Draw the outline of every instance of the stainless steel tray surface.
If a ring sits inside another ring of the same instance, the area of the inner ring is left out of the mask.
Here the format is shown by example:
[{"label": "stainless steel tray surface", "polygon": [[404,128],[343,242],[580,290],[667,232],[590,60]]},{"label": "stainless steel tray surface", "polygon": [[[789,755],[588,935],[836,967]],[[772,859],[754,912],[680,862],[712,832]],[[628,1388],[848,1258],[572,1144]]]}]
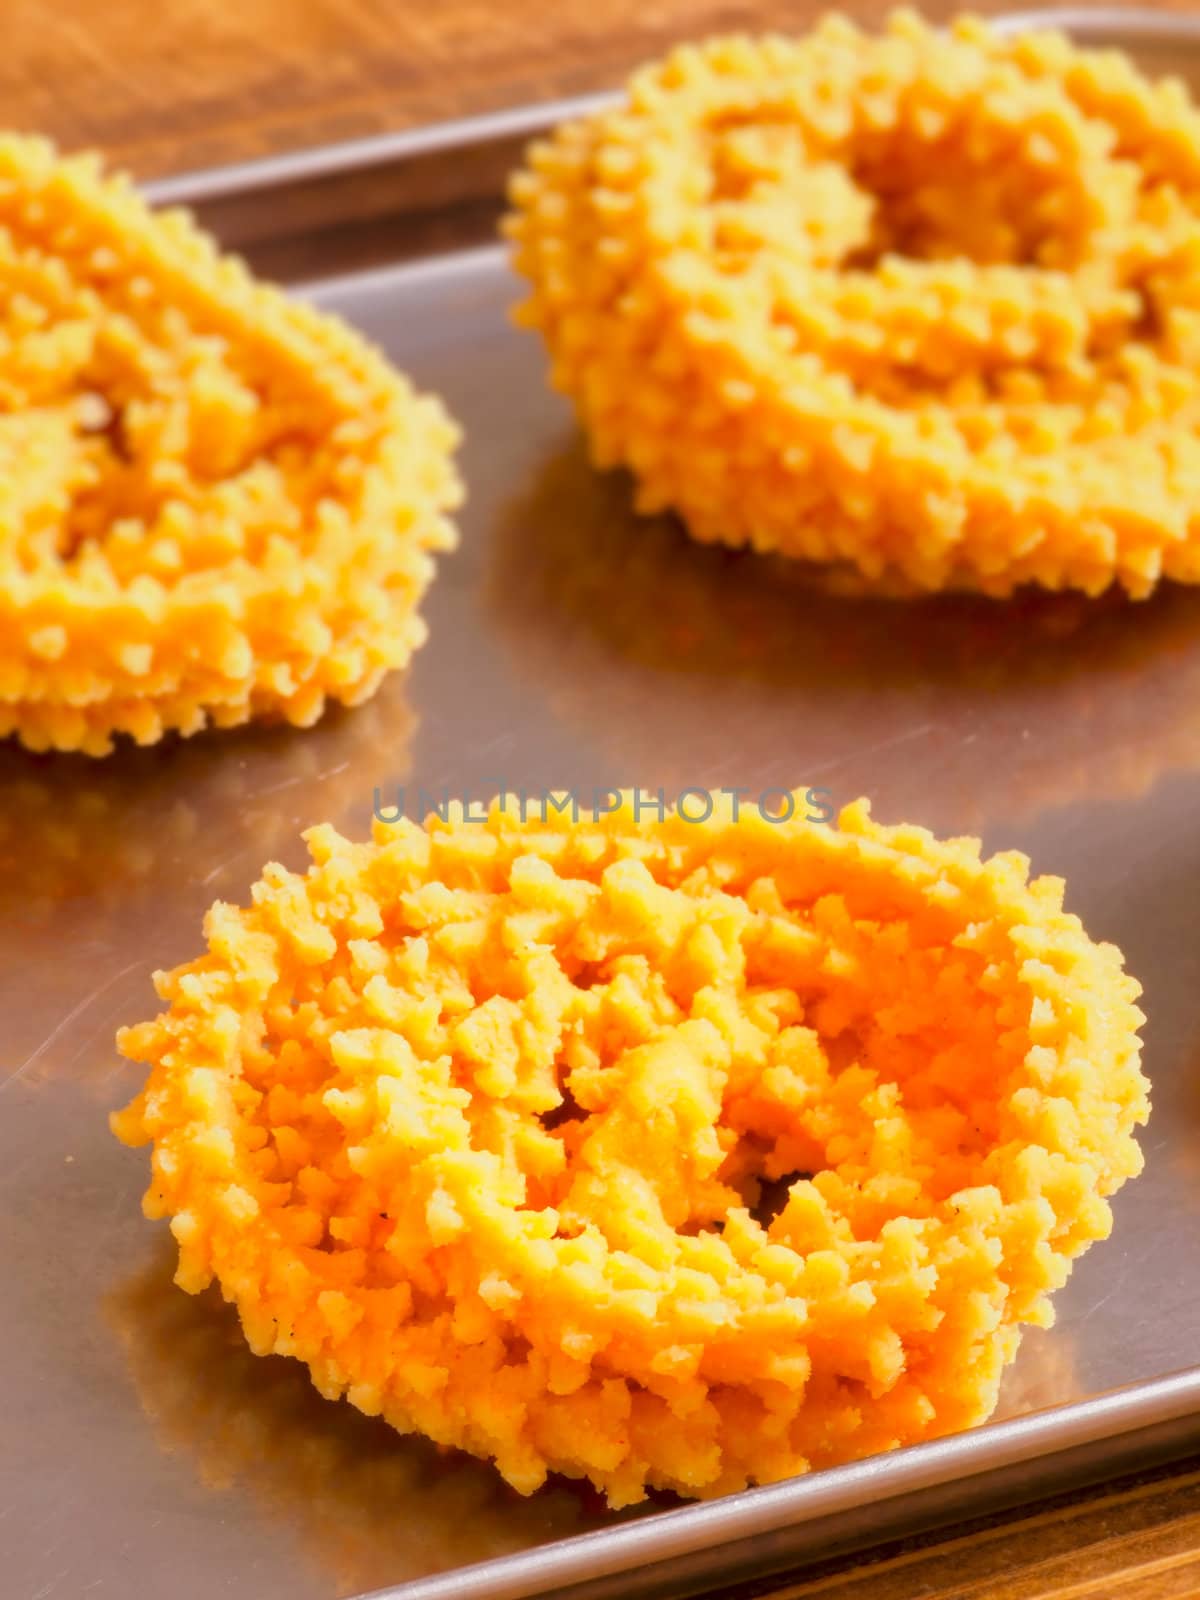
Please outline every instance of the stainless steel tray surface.
[{"label": "stainless steel tray surface", "polygon": [[[445,562],[426,608],[432,636],[410,672],[358,712],[332,715],[312,732],[246,731],[88,762],[0,749],[0,1593],[15,1600],[170,1594],[174,1600],[326,1600],[377,1590],[417,1598],[693,1593],[820,1552],[1013,1501],[1194,1446],[1200,1434],[1200,592],[1165,591],[1144,605],[1037,596],[1001,606],[963,599],[900,606],[826,598],[775,563],[696,547],[668,522],[635,523],[625,482],[590,472],[565,407],[545,390],[542,350],[506,320],[517,290],[489,236],[501,174],[523,139],[562,107],[158,185],[157,198],[187,201],[250,256],[359,325],[421,383],[443,395],[466,429],[463,547]],[[190,1300],[173,1287],[167,1233],[140,1218],[147,1159],[111,1139],[105,1118],[139,1083],[111,1047],[114,1026],[150,1013],[152,970],[197,953],[202,912],[215,897],[242,898],[266,858],[302,861],[298,830],[321,819],[363,835],[376,792],[484,798],[498,788],[763,786],[824,784],[839,801],[868,794],[877,814],[1028,851],[1037,870],[1062,874],[1090,932],[1118,941],[1145,988],[1146,1058],[1155,1093],[1145,1175],[1118,1196],[1114,1237],[1088,1254],[1059,1298],[1056,1328],[1028,1334],[994,1423],[972,1433],[705,1505],[608,1514],[592,1493],[563,1483],[522,1501],[486,1465],[438,1452],[316,1395],[297,1363],[252,1358],[216,1294]],[[1200,61],[1200,27],[1118,15],[1072,23],[1181,71]]]}]

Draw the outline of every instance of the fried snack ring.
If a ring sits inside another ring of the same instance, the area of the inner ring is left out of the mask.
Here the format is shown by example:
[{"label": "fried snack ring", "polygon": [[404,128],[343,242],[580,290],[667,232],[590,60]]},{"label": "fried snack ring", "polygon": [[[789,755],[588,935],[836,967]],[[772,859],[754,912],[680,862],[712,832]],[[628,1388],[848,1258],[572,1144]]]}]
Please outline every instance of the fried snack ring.
[{"label": "fried snack ring", "polygon": [[681,48],[632,78],[626,102],[536,143],[511,188],[515,266],[533,285],[518,318],[545,336],[554,384],[575,402],[597,465],[631,468],[640,510],[675,509],[698,540],[759,548],[857,573],[866,585],[900,593],[962,586],[1004,596],[1024,582],[1098,592],[1114,582],[1144,596],[1161,576],[1200,582],[1200,118],[1178,81],[1151,84],[1119,53],[1074,49],[1060,33],[1003,36],[968,18],[943,34],[900,12],[875,36],[834,17],[800,40],[729,38]]},{"label": "fried snack ring", "polygon": [[226,728],[258,716],[309,725],[330,699],[353,704],[371,696],[386,671],[404,665],[426,632],[415,610],[433,571],[433,553],[454,543],[445,515],[460,497],[451,461],[456,432],[437,401],[418,396],[375,350],[343,324],[258,283],[179,212],[152,214],[124,178],[103,176],[92,157],[62,159],[42,140],[0,135],[0,736],[14,734],[28,745],[106,754],[116,733],[150,744],[171,728],[187,735],[210,723]]},{"label": "fried snack ring", "polygon": [[1111,1228],[1106,1197],[1141,1166],[1132,1130],[1147,1114],[1133,982],[1113,945],[1095,944],[1062,908],[1060,880],[1029,881],[1023,856],[980,857],[978,843],[874,825],[861,801],[831,826],[771,821],[724,798],[707,822],[638,819],[629,795],[617,811],[592,820],[520,818],[495,802],[486,821],[379,825],[374,844],[350,844],[326,826],[307,835],[314,864],[303,878],[270,865],[245,910],[218,903],[207,918],[208,954],[156,980],[166,1013],[118,1036],[123,1053],[152,1067],[145,1089],[112,1123],[122,1140],[155,1145],[146,1215],[171,1217],[185,1290],[218,1280],[254,1350],[299,1356],[322,1393],[496,1462],[517,1489],[534,1491],[550,1470],[589,1478],[618,1506],[654,1486],[708,1496],[970,1425],[988,1415],[1023,1322],[1045,1325],[1072,1258]]}]

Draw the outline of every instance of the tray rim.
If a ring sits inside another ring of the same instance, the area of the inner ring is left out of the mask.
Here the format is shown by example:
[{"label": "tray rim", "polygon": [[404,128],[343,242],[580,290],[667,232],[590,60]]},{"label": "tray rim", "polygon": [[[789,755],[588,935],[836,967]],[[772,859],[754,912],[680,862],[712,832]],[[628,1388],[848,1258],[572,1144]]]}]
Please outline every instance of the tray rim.
[{"label": "tray rim", "polygon": [[966,1478],[976,1478],[1200,1414],[1200,1369],[1200,1365],[1075,1401],[1053,1406],[770,1485],[651,1514],[628,1524],[591,1530],[522,1551],[369,1592],[359,1600],[517,1600],[710,1549],[731,1545],[787,1527],[801,1526],[870,1503],[895,1500]]},{"label": "tray rim", "polygon": [[[307,181],[332,178],[462,148],[538,136],[563,122],[585,117],[620,102],[619,88],[522,104],[465,117],[444,120],[156,178],[138,185],[146,199],[155,206],[169,207],[207,204]],[[986,19],[1002,33],[1037,27],[1084,33],[1091,29],[1124,30],[1158,40],[1180,39],[1200,45],[1200,13],[1170,13],[1133,6],[1056,6],[1005,11]]]},{"label": "tray rim", "polygon": [[[1199,1363],[1181,1370],[812,1474],[557,1539],[516,1552],[370,1591],[358,1600],[521,1600],[726,1547],[787,1528],[801,1527],[870,1504],[889,1502],[1059,1456],[1068,1451],[1115,1442],[1156,1428],[1200,1418]],[[160,207],[209,205],[468,149],[534,138],[563,123],[617,104],[620,91],[603,91],[529,104],[162,177],[138,186],[148,202]],[[1200,14],[1155,12],[1140,7],[1066,6],[1008,11],[987,19],[1005,33],[1038,26],[1079,34],[1116,32],[1200,48]],[[367,274],[421,271],[447,256],[496,251],[493,245],[454,248],[419,261],[367,269]],[[360,276],[354,272],[314,278],[292,288],[311,293]]]}]

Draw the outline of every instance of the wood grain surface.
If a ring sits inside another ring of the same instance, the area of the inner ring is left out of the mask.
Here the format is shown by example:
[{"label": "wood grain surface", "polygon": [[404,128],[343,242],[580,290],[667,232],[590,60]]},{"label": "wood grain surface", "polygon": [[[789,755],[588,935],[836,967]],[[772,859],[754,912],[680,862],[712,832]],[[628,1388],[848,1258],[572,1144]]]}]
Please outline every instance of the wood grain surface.
[{"label": "wood grain surface", "polygon": [[[333,0],[0,0],[0,99],[8,125],[51,134],[67,147],[97,146],[141,176],[160,175],[611,85],[630,67],[675,39],[712,30],[799,26],[824,7],[796,0]],[[737,1600],[1052,1600],[1172,1600],[1200,1594],[1200,1459],[1170,1471],[871,1554],[862,1554],[787,1580],[744,1587]],[[843,8],[868,19],[884,9],[861,1]],[[925,9],[937,16],[960,8],[933,0]],[[975,10],[1002,9],[985,0]]]},{"label": "wood grain surface", "polygon": [[[66,146],[97,145],[142,176],[159,175],[616,84],[628,69],[674,40],[708,31],[801,26],[828,6],[809,0],[340,0],[0,0],[0,106],[9,125],[51,134]],[[847,0],[843,10],[869,20],[887,9],[869,0]],[[926,0],[926,13],[942,17],[964,8],[954,0]],[[975,0],[976,12],[1015,8],[998,0]],[[1195,9],[1185,0],[1173,0],[1175,10]]]},{"label": "wood grain surface", "polygon": [[1200,1462],[1195,1462],[1053,1502],[1041,1510],[996,1518],[806,1571],[792,1581],[778,1580],[722,1591],[722,1600],[1187,1600],[1200,1594]]}]

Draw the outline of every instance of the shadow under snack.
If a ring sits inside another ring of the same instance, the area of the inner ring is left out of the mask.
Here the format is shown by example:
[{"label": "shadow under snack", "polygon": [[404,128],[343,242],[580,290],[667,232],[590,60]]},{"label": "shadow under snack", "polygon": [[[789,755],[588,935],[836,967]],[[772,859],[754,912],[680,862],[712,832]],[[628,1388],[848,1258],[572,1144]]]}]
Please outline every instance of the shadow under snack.
[{"label": "shadow under snack", "polygon": [[[487,599],[520,671],[540,686],[562,723],[588,729],[624,782],[640,784],[828,784],[839,803],[863,792],[881,804],[885,821],[905,817],[956,829],[1032,815],[1097,793],[1136,798],[1169,771],[1200,765],[1200,593],[1166,585],[1149,601],[1027,591],[1004,603],[962,594],[907,601],[830,593],[829,576],[781,559],[697,545],[671,520],[636,518],[624,476],[594,472],[577,441],[547,459],[531,491],[506,509],[491,547]],[[936,790],[937,807],[922,804]]]},{"label": "shadow under snack", "polygon": [[1001,1420],[1080,1400],[1086,1396],[1085,1386],[1080,1382],[1076,1354],[1076,1340],[1069,1330],[1057,1326],[1049,1329],[1029,1328],[1023,1330],[1020,1348],[1014,1362],[1007,1368],[1001,1381],[999,1401],[993,1420]]},{"label": "shadow under snack", "polygon": [[359,832],[370,819],[370,779],[383,755],[400,770],[405,770],[416,721],[398,682],[358,709],[335,708],[312,730],[255,726],[230,732],[205,732],[188,741],[173,736],[150,748],[127,747],[100,761],[72,755],[31,753],[10,742],[0,745],[0,910],[18,909],[31,921],[50,915],[65,901],[129,904],[130,895],[152,895],[184,876],[198,875],[219,889],[221,847],[252,848],[263,863],[312,823],[338,819],[355,802],[360,802]]},{"label": "shadow under snack", "polygon": [[[268,860],[304,863],[303,829],[330,821],[357,838],[369,833],[374,779],[380,768],[405,773],[417,725],[402,679],[395,679],[360,709],[333,709],[313,730],[256,727],[165,741],[148,749],[126,748],[101,761],[63,754],[35,755],[13,744],[0,745],[0,964],[10,974],[22,972],[23,1008],[10,988],[5,1046],[17,1071],[23,1050],[35,1051],[37,1076],[53,1076],[68,1063],[100,1059],[111,1069],[112,1049],[81,1052],[57,1024],[70,1019],[134,965],[144,973],[199,951],[203,914],[216,899],[242,900]],[[154,1002],[143,977],[139,979],[145,1008]]]},{"label": "shadow under snack", "polygon": [[400,1436],[387,1423],[320,1397],[301,1363],[275,1356],[257,1357],[246,1347],[233,1308],[222,1304],[214,1289],[194,1298],[172,1283],[166,1245],[153,1262],[105,1296],[102,1313],[121,1345],[137,1394],[162,1450],[189,1454],[203,1483],[214,1492],[249,1493],[265,1515],[297,1528],[313,1563],[332,1577],[339,1595],[349,1595],[510,1552],[615,1520],[592,1491],[557,1481],[524,1499],[487,1464],[455,1452],[443,1452],[422,1438]]}]

